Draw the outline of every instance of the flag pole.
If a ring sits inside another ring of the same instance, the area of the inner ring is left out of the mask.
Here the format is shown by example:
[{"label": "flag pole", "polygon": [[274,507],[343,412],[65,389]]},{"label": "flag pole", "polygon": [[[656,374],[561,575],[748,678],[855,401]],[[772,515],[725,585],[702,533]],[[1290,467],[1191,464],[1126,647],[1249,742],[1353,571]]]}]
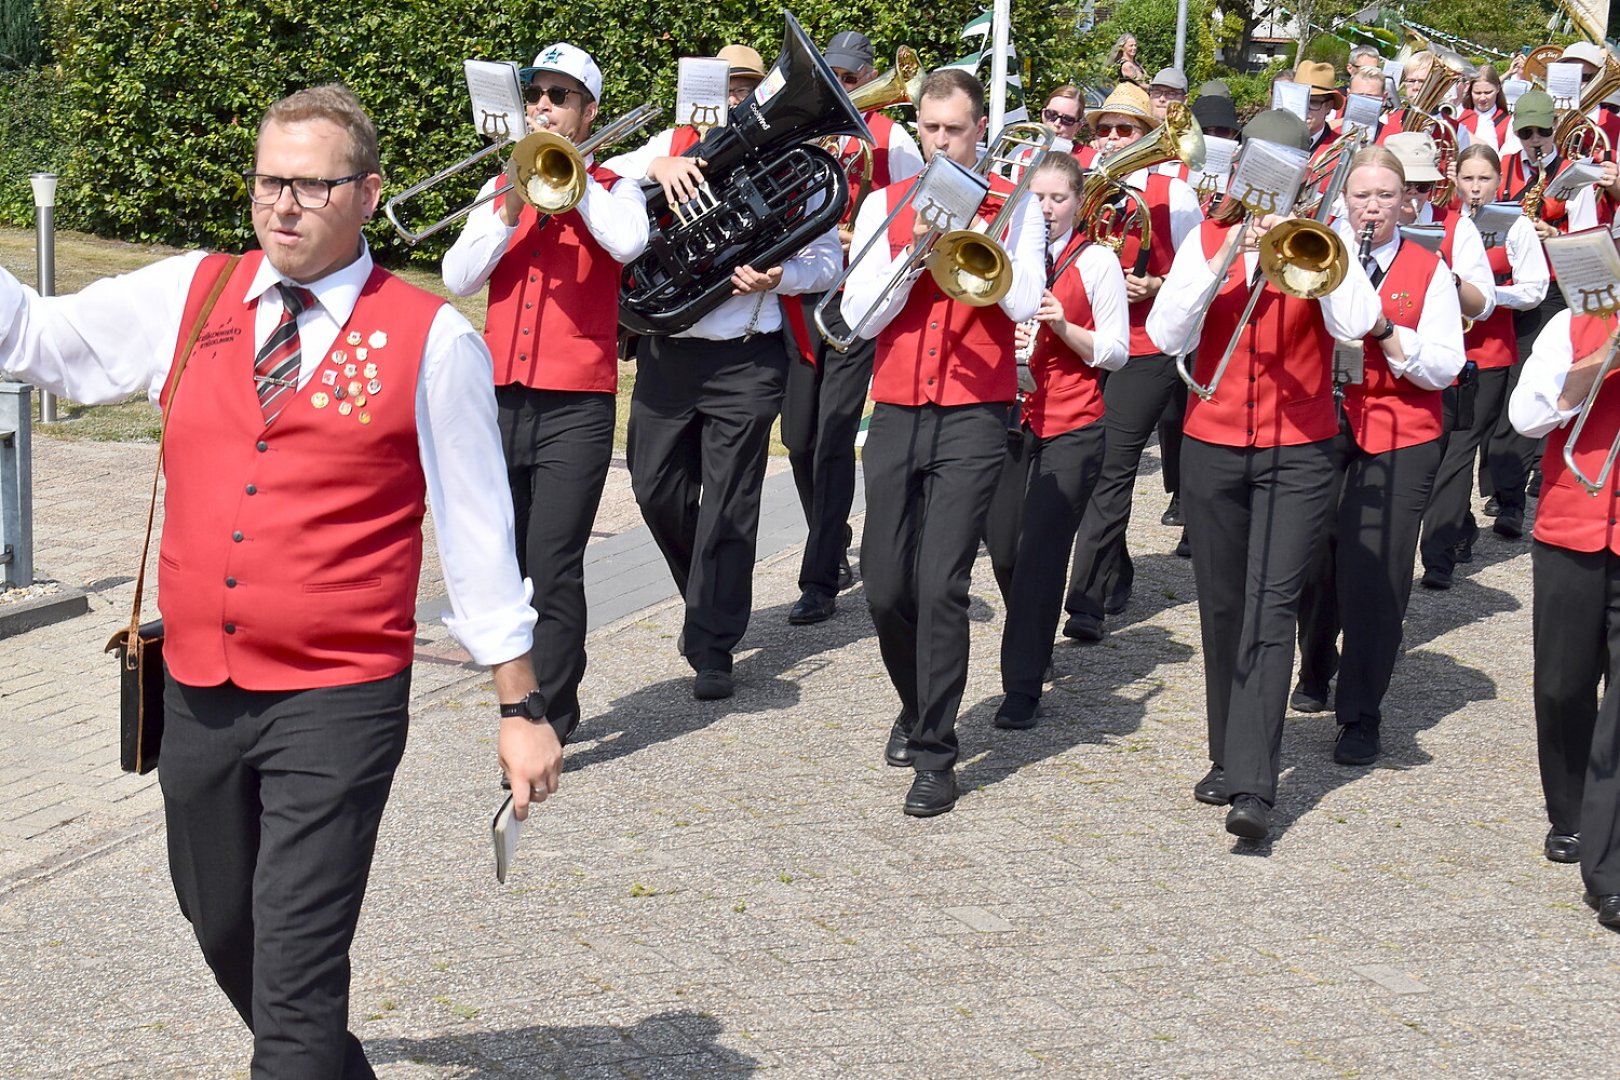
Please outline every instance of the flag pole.
[{"label": "flag pole", "polygon": [[1010,0],[993,0],[991,44],[992,66],[989,99],[989,110],[988,137],[993,139],[1003,125],[1006,108],[1007,82],[1007,50],[1010,33]]}]

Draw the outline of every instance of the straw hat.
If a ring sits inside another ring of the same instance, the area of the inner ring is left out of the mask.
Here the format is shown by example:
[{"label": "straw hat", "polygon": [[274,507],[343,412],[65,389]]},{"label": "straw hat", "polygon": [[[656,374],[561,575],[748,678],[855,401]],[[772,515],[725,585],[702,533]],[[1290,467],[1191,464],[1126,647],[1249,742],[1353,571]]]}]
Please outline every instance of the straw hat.
[{"label": "straw hat", "polygon": [[1102,106],[1086,111],[1086,124],[1092,128],[1103,114],[1114,114],[1140,121],[1147,130],[1157,126],[1158,121],[1151,111],[1151,102],[1145,90],[1131,83],[1123,82],[1114,87]]}]

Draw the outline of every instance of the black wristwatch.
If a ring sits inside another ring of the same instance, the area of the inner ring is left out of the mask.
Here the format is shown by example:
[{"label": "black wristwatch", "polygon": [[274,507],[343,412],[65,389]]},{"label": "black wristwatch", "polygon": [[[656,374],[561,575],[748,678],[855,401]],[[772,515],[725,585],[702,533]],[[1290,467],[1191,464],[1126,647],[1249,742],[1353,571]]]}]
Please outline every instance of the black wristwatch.
[{"label": "black wristwatch", "polygon": [[515,717],[522,717],[534,722],[545,720],[546,702],[541,692],[536,690],[529,693],[522,701],[514,703],[504,703],[500,705],[500,714],[502,718]]},{"label": "black wristwatch", "polygon": [[1386,341],[1395,333],[1396,325],[1386,317],[1385,319],[1386,327],[1383,333],[1376,333],[1371,335],[1374,340],[1380,342]]}]

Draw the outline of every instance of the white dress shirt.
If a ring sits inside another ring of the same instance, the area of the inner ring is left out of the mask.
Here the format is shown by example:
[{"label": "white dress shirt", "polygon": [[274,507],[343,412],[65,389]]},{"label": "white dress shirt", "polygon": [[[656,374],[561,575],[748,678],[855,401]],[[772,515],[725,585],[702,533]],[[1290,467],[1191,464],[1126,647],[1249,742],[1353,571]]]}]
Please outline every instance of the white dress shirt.
[{"label": "white dress shirt", "polygon": [[[1437,255],[1438,265],[1421,300],[1414,299],[1420,313],[1417,328],[1396,325],[1396,331],[1405,359],[1400,362],[1384,357],[1391,372],[1424,389],[1441,390],[1451,385],[1466,362],[1459,300],[1445,260]],[[1398,234],[1388,242],[1372,250],[1371,256],[1386,273],[1403,241]],[[1355,245],[1351,241],[1349,248],[1352,266],[1361,269],[1355,257]],[[1348,231],[1347,221],[1340,227]],[[1380,284],[1380,294],[1387,286]]]},{"label": "white dress shirt", "polygon": [[[740,339],[755,333],[772,333],[781,329],[783,321],[779,297],[822,292],[835,281],[843,268],[843,251],[835,224],[781,263],[782,277],[777,286],[768,292],[731,296],[687,329],[669,336],[679,338],[725,341]],[[644,180],[651,163],[658,158],[669,155],[674,129],[664,129],[638,150],[616,156],[604,163],[604,167],[631,181]],[[756,271],[764,272],[772,267],[755,266]]]},{"label": "white dress shirt", "polygon": [[[1074,260],[1092,310],[1093,357],[1086,362],[1095,367],[1111,371],[1123,367],[1129,358],[1129,319],[1123,271],[1115,254],[1103,245],[1089,242]],[[1056,267],[1072,237],[1072,230],[1047,247]]]},{"label": "white dress shirt", "polygon": [[[1452,248],[1453,268],[1459,277],[1475,287],[1485,299],[1485,309],[1473,317],[1476,321],[1486,319],[1495,308],[1495,280],[1482,239],[1473,221],[1464,213],[1460,213],[1453,229]],[[1425,202],[1416,219],[1417,224],[1433,224],[1436,217],[1433,202]],[[1356,240],[1346,231],[1340,232],[1353,254]]]},{"label": "white dress shirt", "polygon": [[[1191,185],[1173,175],[1168,186],[1171,229],[1171,238],[1174,247],[1178,250],[1186,238],[1206,219],[1197,195]],[[1150,170],[1138,169],[1125,178],[1125,184],[1140,191],[1145,189]]]},{"label": "white dress shirt", "polygon": [[[920,266],[905,270],[911,260],[911,244],[890,260],[881,257],[887,246],[886,237],[879,235],[890,212],[884,190],[869,194],[856,213],[850,250],[855,259],[875,237],[872,251],[854,264],[844,288],[840,307],[847,326],[858,329],[861,337],[873,339],[898,315],[925,268]],[[1015,323],[1030,320],[1039,308],[1045,285],[1044,251],[1046,227],[1035,200],[1027,194],[1011,208],[1007,237],[997,241],[1010,246],[1012,281],[1008,292],[999,303],[1004,313]],[[899,273],[905,276],[880,307],[877,303],[885,286]]]},{"label": "white dress shirt", "polygon": [[[608,189],[587,176],[584,195],[576,208],[592,237],[616,263],[625,264],[639,256],[646,248],[649,228],[645,197],[638,182],[624,179]],[[508,226],[491,206],[481,206],[468,217],[457,240],[444,257],[441,274],[446,285],[454,295],[469,296],[482,288],[507,250],[518,226]],[[480,189],[479,198],[486,197],[507,179],[504,175],[492,178]]]},{"label": "white dress shirt", "polygon": [[[446,304],[431,323],[414,396],[419,450],[452,612],[445,616],[446,625],[479,664],[495,664],[528,654],[536,618],[517,570],[512,511],[493,395],[493,364],[484,342],[463,316]],[[144,390],[153,404],[158,402],[177,347],[189,287],[204,253],[194,252],[164,260],[128,274],[98,280],[74,295],[45,299],[0,269],[0,371],[83,403],[110,403]],[[298,319],[301,347],[300,389],[312,377],[354,308],[374,263],[362,240],[360,257],[344,268],[306,286],[317,299]],[[266,259],[248,289],[247,302],[259,301],[255,317],[255,351],[270,336],[283,311],[278,283],[284,280]]]},{"label": "white dress shirt", "polygon": [[[1175,259],[1147,319],[1146,331],[1158,349],[1172,356],[1190,355],[1197,349],[1202,333],[1205,310],[1204,299],[1216,279],[1214,269],[1204,254],[1201,233],[1196,232],[1178,246]],[[1337,340],[1360,341],[1373,331],[1382,315],[1381,301],[1355,256],[1353,244],[1345,278],[1335,290],[1318,299],[1327,331]],[[1245,280],[1253,281],[1258,261],[1257,251],[1244,251],[1242,258]],[[1455,290],[1451,290],[1451,312],[1457,313]]]},{"label": "white dress shirt", "polygon": [[[890,134],[887,142],[889,179],[892,184],[912,179],[923,170],[925,164],[916,141],[902,123],[896,122],[890,125]],[[837,154],[841,157],[854,154],[854,145],[858,140],[853,136],[842,136],[839,141]]]},{"label": "white dress shirt", "polygon": [[[1576,359],[1570,339],[1571,311],[1564,309],[1553,315],[1540,330],[1528,358],[1524,361],[1518,382],[1509,399],[1507,415],[1514,428],[1527,438],[1538,439],[1566,424],[1581,412],[1580,403],[1568,409],[1560,408],[1559,401],[1570,369]],[[1614,392],[1610,387],[1604,392]]]},{"label": "white dress shirt", "polygon": [[1497,306],[1517,310],[1530,310],[1540,305],[1546,297],[1550,284],[1550,272],[1541,241],[1529,219],[1521,216],[1513,221],[1506,238],[1505,244],[1513,278],[1509,284],[1493,286]]}]

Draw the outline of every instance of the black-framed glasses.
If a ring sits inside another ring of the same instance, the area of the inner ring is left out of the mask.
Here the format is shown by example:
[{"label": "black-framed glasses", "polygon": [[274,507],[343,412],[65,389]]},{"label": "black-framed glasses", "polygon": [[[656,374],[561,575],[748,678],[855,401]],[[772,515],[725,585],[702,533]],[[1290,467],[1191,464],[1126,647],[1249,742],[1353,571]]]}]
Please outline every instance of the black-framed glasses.
[{"label": "black-framed glasses", "polygon": [[288,178],[248,171],[243,176],[251,201],[261,205],[273,205],[279,202],[282,192],[290,186],[295,201],[300,208],[308,210],[321,209],[328,205],[333,188],[351,183],[370,175],[370,171],[360,171],[347,176],[333,179],[300,177]]},{"label": "black-framed glasses", "polygon": [[1056,110],[1048,108],[1042,111],[1042,120],[1052,124],[1074,125],[1080,123],[1080,116],[1062,113]]},{"label": "black-framed glasses", "polygon": [[555,106],[562,107],[566,105],[569,96],[584,93],[580,90],[559,86],[539,87],[532,84],[524,88],[524,99],[526,103],[531,105],[538,104],[543,96],[548,99]]}]

